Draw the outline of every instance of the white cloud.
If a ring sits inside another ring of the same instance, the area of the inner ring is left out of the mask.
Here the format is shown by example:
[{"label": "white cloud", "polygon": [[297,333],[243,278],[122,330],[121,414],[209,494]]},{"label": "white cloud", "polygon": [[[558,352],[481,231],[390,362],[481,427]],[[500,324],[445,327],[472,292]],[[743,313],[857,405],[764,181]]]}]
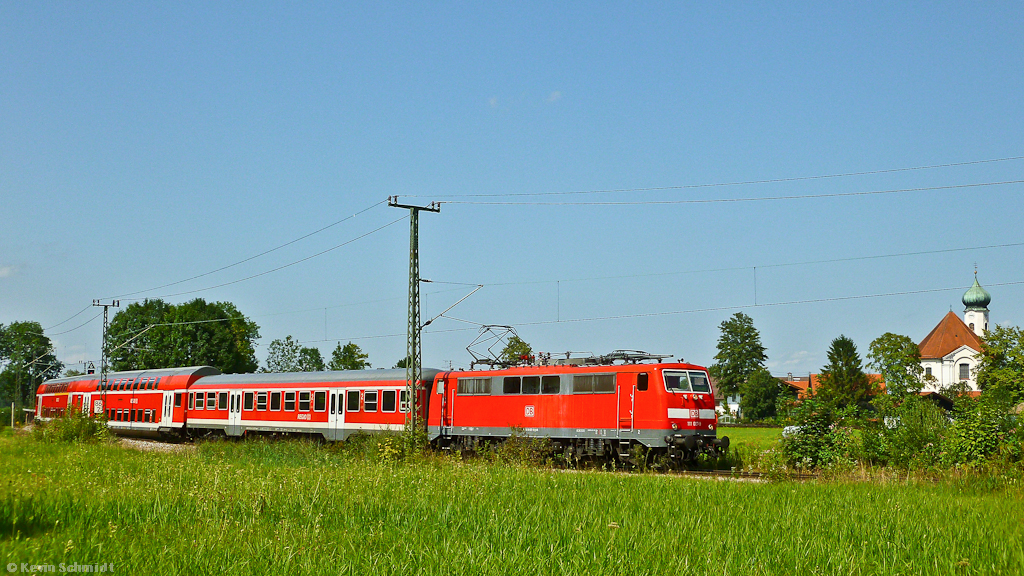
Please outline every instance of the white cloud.
[{"label": "white cloud", "polygon": [[14,275],[15,270],[13,266],[4,266],[0,268],[0,278],[10,277]]},{"label": "white cloud", "polygon": [[549,96],[547,100],[549,101],[547,102],[554,102],[560,100],[562,97],[562,93],[559,91],[553,91]]},{"label": "white cloud", "polygon": [[782,366],[787,366],[791,365],[800,364],[812,359],[808,351],[800,351],[794,353],[790,355],[789,359],[784,362]]}]

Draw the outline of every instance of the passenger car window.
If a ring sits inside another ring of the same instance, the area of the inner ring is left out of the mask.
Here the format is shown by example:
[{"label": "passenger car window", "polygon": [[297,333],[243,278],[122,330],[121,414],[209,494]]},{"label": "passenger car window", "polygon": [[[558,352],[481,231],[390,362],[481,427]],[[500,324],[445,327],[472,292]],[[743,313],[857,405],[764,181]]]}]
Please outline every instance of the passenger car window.
[{"label": "passenger car window", "polygon": [[270,396],[270,410],[275,411],[281,411],[281,392],[272,392]]},{"label": "passenger car window", "polygon": [[292,391],[290,392],[285,392],[284,407],[285,411],[295,411],[296,405],[296,393]]},{"label": "passenger car window", "polygon": [[360,408],[360,392],[357,390],[350,390],[346,392],[347,396],[346,411],[351,412],[358,412]]},{"label": "passenger car window", "polygon": [[377,391],[366,391],[364,394],[364,410],[367,412],[377,412]]},{"label": "passenger car window", "polygon": [[318,412],[322,412],[326,411],[326,391],[315,391],[314,394],[314,411]]},{"label": "passenger car window", "polygon": [[396,400],[397,394],[395,390],[386,390],[382,392],[382,404],[381,408],[382,412],[396,412]]},{"label": "passenger car window", "polygon": [[265,392],[260,392],[256,394],[256,407],[257,411],[265,411],[267,408],[267,402],[268,394]]},{"label": "passenger car window", "polygon": [[299,394],[299,412],[306,412],[310,411],[310,399],[311,393],[307,391],[300,391]]},{"label": "passenger car window", "polygon": [[243,407],[245,411],[252,411],[254,407],[254,392],[245,392],[243,398]]},{"label": "passenger car window", "polygon": [[218,399],[218,410],[226,410],[228,407],[228,392],[220,392]]}]

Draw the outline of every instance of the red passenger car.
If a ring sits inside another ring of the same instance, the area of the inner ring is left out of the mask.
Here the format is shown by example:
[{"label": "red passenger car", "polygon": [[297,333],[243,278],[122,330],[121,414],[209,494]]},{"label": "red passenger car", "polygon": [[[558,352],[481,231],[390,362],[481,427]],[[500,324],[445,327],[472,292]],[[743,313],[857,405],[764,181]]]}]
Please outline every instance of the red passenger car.
[{"label": "red passenger car", "polygon": [[551,439],[568,456],[597,455],[628,455],[633,447],[640,445],[679,459],[692,459],[701,451],[720,451],[728,446],[728,438],[717,440],[713,393],[705,367],[684,363],[629,363],[617,365],[573,365],[529,366],[490,370],[441,372],[429,401],[428,435],[435,443],[460,448],[471,448],[481,442],[506,438],[513,434]]},{"label": "red passenger car", "polygon": [[44,420],[64,414],[69,407],[86,412],[94,416],[104,415],[113,431],[123,434],[150,436],[183,431],[186,421],[186,413],[183,405],[184,391],[202,377],[221,373],[216,368],[196,367],[108,373],[105,385],[101,384],[97,375],[77,376],[51,380],[43,383],[37,390],[36,416]]},{"label": "red passenger car", "polygon": [[[250,433],[295,433],[320,435],[329,440],[344,440],[356,432],[397,431],[404,428],[410,407],[407,394],[405,370],[358,370],[346,371],[242,374],[205,377],[189,388],[187,403],[189,432],[193,434],[221,432],[232,437]],[[419,384],[421,398],[420,407],[425,406],[425,396],[438,370],[423,369],[423,379]]]}]

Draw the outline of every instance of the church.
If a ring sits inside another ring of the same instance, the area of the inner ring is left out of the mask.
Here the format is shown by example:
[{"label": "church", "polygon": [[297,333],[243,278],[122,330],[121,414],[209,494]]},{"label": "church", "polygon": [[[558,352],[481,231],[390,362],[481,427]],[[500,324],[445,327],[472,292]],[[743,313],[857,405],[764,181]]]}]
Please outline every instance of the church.
[{"label": "church", "polygon": [[989,305],[992,297],[978,282],[975,272],[974,285],[963,295],[962,302],[965,308],[963,321],[951,310],[919,344],[922,365],[926,381],[921,392],[937,392],[941,389],[960,383],[965,384],[973,392],[979,391],[976,379],[977,375],[978,355],[981,350],[982,337],[989,326]]}]

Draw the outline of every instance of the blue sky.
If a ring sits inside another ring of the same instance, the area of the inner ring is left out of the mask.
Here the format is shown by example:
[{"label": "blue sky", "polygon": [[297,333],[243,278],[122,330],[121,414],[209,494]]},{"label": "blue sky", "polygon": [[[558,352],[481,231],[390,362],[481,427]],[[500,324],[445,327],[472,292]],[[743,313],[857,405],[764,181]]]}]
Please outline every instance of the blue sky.
[{"label": "blue sky", "polygon": [[[375,367],[389,367],[404,355],[408,223],[405,219],[321,256],[247,281],[235,282],[344,243],[404,216],[380,202],[395,194],[404,202],[446,201],[440,213],[421,216],[422,277],[438,281],[424,286],[424,315],[436,314],[471,290],[451,282],[487,285],[449,314],[471,322],[513,325],[537,350],[596,352],[632,347],[711,364],[720,323],[740,309],[755,319],[775,373],[819,371],[831,338],[846,333],[864,352],[872,339],[888,331],[922,339],[950,308],[956,311],[975,270],[992,295],[992,322],[1023,324],[1021,246],[978,247],[1022,243],[1021,184],[749,202],[604,205],[476,204],[459,202],[644,202],[809,196],[1024,180],[1024,159],[846,177],[698,188],[682,186],[793,178],[1023,157],[1024,10],[1019,3],[822,5],[637,3],[534,4],[36,3],[0,2],[0,323],[33,319],[48,327],[67,319],[95,299],[116,296],[230,300],[261,326],[260,359],[272,339],[291,335],[328,353],[338,341],[360,343]],[[424,337],[425,362],[434,367],[467,366],[475,325],[441,318]],[[50,331],[61,360],[98,360],[101,325],[90,310]],[[227,270],[160,290],[150,289],[217,269],[298,238],[367,208],[371,209],[309,238]],[[597,190],[628,190],[601,194],[557,194]]]}]

